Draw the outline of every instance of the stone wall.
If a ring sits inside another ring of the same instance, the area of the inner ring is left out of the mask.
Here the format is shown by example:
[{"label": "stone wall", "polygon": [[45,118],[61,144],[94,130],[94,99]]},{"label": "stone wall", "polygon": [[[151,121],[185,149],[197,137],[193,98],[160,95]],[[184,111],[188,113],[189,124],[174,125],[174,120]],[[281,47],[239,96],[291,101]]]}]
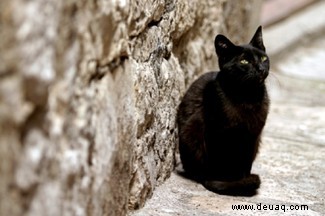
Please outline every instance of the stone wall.
[{"label": "stone wall", "polygon": [[259,21],[252,16],[259,10],[260,0],[248,0],[244,3],[234,0],[88,0],[0,0],[0,7],[0,195],[0,215],[124,215],[130,210],[141,207],[156,187],[168,178],[174,167],[177,136],[175,125],[176,108],[185,90],[197,75],[217,68],[213,44],[216,33],[228,34],[235,42],[247,40]]}]

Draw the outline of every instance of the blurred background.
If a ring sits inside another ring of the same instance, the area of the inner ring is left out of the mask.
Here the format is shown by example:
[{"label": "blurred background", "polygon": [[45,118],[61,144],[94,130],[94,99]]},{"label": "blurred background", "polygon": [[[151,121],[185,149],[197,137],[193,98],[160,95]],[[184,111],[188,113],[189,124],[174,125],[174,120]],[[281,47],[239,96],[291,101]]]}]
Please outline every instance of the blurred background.
[{"label": "blurred background", "polygon": [[[268,53],[273,61],[272,64],[272,70],[278,78],[283,79],[283,81],[277,84],[273,83],[274,86],[270,88],[271,92],[276,96],[278,100],[282,100],[288,102],[292,101],[301,102],[311,105],[323,105],[324,93],[324,87],[323,82],[325,79],[325,71],[323,62],[325,58],[324,47],[325,21],[325,16],[322,12],[324,9],[324,2],[315,0],[284,1],[278,0],[266,0],[262,6],[261,19],[261,23],[266,27],[265,32],[265,43],[268,47]],[[298,83],[293,80],[286,80],[294,77]],[[282,89],[278,93],[277,85]]]}]

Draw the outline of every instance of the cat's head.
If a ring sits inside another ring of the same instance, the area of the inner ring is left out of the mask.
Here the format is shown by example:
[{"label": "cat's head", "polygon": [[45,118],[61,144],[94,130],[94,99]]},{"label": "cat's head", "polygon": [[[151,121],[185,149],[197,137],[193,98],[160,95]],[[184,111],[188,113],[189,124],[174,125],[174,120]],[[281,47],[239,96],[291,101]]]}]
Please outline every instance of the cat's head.
[{"label": "cat's head", "polygon": [[260,25],[254,35],[249,44],[242,45],[238,45],[233,44],[230,40],[223,35],[217,35],[215,39],[215,47],[218,57],[220,70],[224,73],[227,73],[227,75],[239,80],[244,81],[257,82],[261,83],[265,80],[268,75],[269,71],[269,58],[266,54],[262,36],[262,28]]}]

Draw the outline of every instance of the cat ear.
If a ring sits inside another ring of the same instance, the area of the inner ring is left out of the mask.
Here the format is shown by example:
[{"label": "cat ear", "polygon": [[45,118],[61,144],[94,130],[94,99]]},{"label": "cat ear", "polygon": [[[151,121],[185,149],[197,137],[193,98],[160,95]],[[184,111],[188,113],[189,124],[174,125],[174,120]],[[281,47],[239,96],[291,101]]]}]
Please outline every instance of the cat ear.
[{"label": "cat ear", "polygon": [[231,49],[235,47],[235,45],[227,38],[223,35],[220,34],[216,36],[215,41],[215,46],[216,52],[218,56],[223,53],[229,52]]},{"label": "cat ear", "polygon": [[259,26],[250,42],[251,45],[255,47],[264,51],[265,51],[265,47],[263,43],[262,32],[262,26]]}]

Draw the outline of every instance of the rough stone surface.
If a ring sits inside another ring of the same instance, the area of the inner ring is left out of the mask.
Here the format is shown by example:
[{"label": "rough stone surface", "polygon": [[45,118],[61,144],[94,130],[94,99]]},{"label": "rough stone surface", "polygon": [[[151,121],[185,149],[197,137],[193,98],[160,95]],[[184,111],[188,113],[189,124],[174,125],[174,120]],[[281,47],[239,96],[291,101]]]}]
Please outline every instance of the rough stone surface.
[{"label": "rough stone surface", "polygon": [[252,17],[258,10],[259,0],[250,0],[245,2],[218,0],[193,1],[179,0],[96,0],[92,1],[62,0],[0,0],[0,120],[0,215],[123,215],[130,209],[141,207],[147,198],[151,196],[154,188],[168,178],[174,168],[177,133],[175,126],[176,108],[188,84],[199,74],[216,68],[213,40],[217,33],[227,34],[236,42],[247,40],[256,26]]}]

